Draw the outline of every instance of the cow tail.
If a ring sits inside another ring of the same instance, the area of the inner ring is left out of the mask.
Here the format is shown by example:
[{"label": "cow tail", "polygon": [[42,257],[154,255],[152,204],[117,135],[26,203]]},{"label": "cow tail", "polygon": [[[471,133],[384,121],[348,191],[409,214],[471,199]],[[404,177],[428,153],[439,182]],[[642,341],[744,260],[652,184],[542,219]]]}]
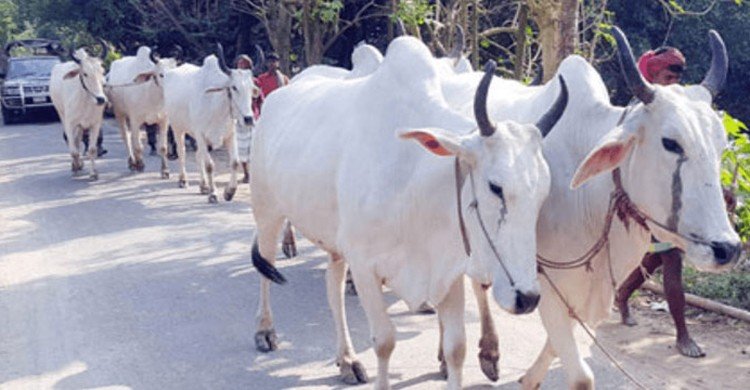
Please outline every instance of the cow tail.
[{"label": "cow tail", "polygon": [[285,277],[279,272],[277,268],[273,265],[260,254],[258,245],[257,240],[253,243],[252,252],[252,263],[258,272],[271,281],[278,284],[285,284],[287,281]]}]

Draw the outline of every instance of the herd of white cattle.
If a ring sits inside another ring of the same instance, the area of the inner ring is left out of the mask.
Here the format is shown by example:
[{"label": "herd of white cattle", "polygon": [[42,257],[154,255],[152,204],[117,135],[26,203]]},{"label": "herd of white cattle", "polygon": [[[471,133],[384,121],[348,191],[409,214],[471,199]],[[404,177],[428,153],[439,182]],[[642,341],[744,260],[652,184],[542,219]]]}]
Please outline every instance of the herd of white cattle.
[{"label": "herd of white cattle", "polygon": [[[573,333],[577,318],[593,326],[609,315],[617,285],[638,266],[653,237],[683,249],[687,259],[703,270],[726,270],[739,256],[740,241],[726,215],[720,183],[720,156],[728,141],[712,100],[725,84],[728,62],[725,46],[717,32],[708,34],[713,61],[701,85],[650,86],[639,74],[626,35],[614,28],[620,63],[635,100],[628,108],[612,106],[600,74],[580,56],[564,59],[555,78],[543,86],[529,86],[495,76],[492,61],[480,72],[474,71],[463,56],[435,58],[420,40],[406,36],[393,39],[384,56],[372,45],[359,45],[352,54],[353,70],[317,65],[302,71],[290,84],[267,96],[260,121],[254,122],[251,104],[256,91],[251,71],[227,68],[221,48],[198,66],[155,57],[146,46],[135,55],[114,61],[106,78],[100,60],[78,49],[71,60],[53,69],[50,91],[68,137],[74,174],[84,168],[78,146],[85,129],[96,139],[106,102],[111,103],[128,151],[128,168],[144,170],[139,128],[158,124],[162,178],[169,178],[166,156],[166,131],[171,125],[177,138],[180,167],[179,186],[186,186],[184,133],[196,138],[201,191],[215,204],[214,165],[207,147],[225,144],[230,152],[231,178],[223,197],[230,201],[236,190],[237,157],[233,138],[235,126],[253,126],[254,138],[251,153],[251,199],[257,230],[251,260],[261,275],[255,347],[267,353],[278,347],[269,298],[271,282],[287,283],[274,265],[283,221],[290,220],[304,236],[330,255],[326,273],[327,293],[337,335],[337,358],[341,379],[352,384],[367,382],[369,377],[354,352],[347,325],[343,299],[346,270],[350,270],[368,320],[378,364],[376,388],[388,388],[388,363],[397,339],[382,295],[385,284],[414,310],[426,301],[436,304],[441,332],[439,355],[449,388],[460,388],[466,348],[464,321],[464,275],[470,276],[481,314],[480,363],[488,378],[497,380],[498,341],[488,303],[488,289],[499,307],[518,315],[538,308],[548,336],[543,350],[520,382],[524,389],[538,388],[555,356],[561,359],[570,388],[593,389],[595,376],[580,355]],[[91,179],[97,179],[94,142],[89,147]]]}]

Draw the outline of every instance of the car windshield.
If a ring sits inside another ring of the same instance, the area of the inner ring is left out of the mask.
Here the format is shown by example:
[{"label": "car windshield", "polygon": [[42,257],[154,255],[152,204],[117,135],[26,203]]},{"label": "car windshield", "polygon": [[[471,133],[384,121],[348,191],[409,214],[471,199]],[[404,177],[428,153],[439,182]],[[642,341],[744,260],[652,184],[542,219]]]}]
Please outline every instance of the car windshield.
[{"label": "car windshield", "polygon": [[55,58],[36,58],[34,59],[29,59],[10,61],[7,76],[8,79],[23,77],[49,77],[53,66],[61,61]]}]

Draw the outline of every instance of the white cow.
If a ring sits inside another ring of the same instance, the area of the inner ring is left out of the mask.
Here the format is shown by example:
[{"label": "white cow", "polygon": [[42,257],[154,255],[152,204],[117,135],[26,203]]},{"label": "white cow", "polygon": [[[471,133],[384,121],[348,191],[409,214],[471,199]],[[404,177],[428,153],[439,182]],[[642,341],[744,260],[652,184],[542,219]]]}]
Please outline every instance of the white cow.
[{"label": "white cow", "polygon": [[[495,300],[510,313],[525,313],[534,309],[538,301],[535,256],[535,218],[548,190],[548,169],[541,153],[541,135],[538,127],[507,122],[493,125],[482,108],[476,111],[479,133],[474,122],[448,108],[439,89],[438,69],[426,46],[412,37],[400,37],[391,43],[382,65],[371,75],[352,80],[314,79],[293,84],[269,97],[256,130],[251,159],[251,197],[258,230],[252,253],[253,263],[260,273],[278,283],[286,281],[274,266],[277,235],[286,217],[308,238],[331,255],[326,274],[329,304],[333,313],[338,343],[337,361],[344,381],[351,383],[365,382],[368,377],[354,353],[345,320],[343,298],[344,278],[348,262],[370,325],[378,362],[377,388],[388,388],[388,361],[395,344],[395,330],[387,315],[381,288],[385,283],[413,309],[426,301],[437,303],[450,388],[459,388],[465,351],[463,277],[467,267],[493,287]],[[256,345],[263,352],[277,348],[269,299],[270,280],[261,278]],[[483,107],[494,66],[488,66],[485,80],[477,91],[478,107]],[[563,99],[539,126],[549,128],[562,113]],[[459,220],[459,209],[465,218],[465,233],[473,255],[467,260]],[[422,146],[398,140],[397,134]]]},{"label": "white cow", "polygon": [[180,165],[179,185],[187,188],[187,177],[185,169],[185,134],[191,135],[197,142],[196,158],[200,175],[200,190],[202,194],[208,194],[209,203],[217,203],[216,189],[213,179],[214,163],[208,151],[209,146],[216,148],[225,143],[230,156],[230,182],[224,192],[224,200],[231,201],[237,189],[236,171],[239,165],[236,149],[234,145],[234,122],[239,121],[246,126],[252,126],[254,122],[251,99],[259,93],[258,87],[254,84],[252,71],[243,69],[229,69],[224,61],[223,49],[219,45],[218,56],[210,55],[205,58],[201,67],[190,64],[184,64],[167,72],[164,81],[165,110],[176,139]]},{"label": "white cow", "polygon": [[[719,117],[711,106],[712,98],[723,86],[727,68],[726,49],[717,33],[710,34],[713,57],[712,66],[701,86],[652,86],[641,79],[625,36],[615,28],[621,62],[631,88],[641,103],[627,109],[612,106],[604,84],[595,69],[578,56],[572,56],[563,61],[558,72],[570,83],[572,101],[556,128],[544,141],[544,153],[552,172],[552,190],[541,212],[537,229],[540,256],[548,261],[543,269],[579,318],[592,326],[608,317],[618,285],[638,266],[649,245],[652,234],[661,241],[672,243],[686,252],[686,258],[700,268],[711,270],[724,269],[739,256],[739,240],[726,216],[719,178],[721,152],[726,145],[726,137]],[[571,388],[592,388],[594,383],[591,370],[579,354],[573,335],[575,321],[546,278],[542,278],[541,316],[548,335],[547,343],[537,360],[521,381],[525,389],[537,389],[555,355],[561,358]],[[531,121],[538,117],[544,106],[553,99],[559,88],[557,81],[541,87],[526,87],[514,81],[505,80],[494,84],[489,94],[490,116],[495,120]],[[590,273],[582,261],[577,269],[562,270],[559,263],[579,258],[602,237],[610,205],[610,195],[616,190],[611,172],[618,168],[624,193],[639,212],[630,213],[645,219],[646,229],[630,217],[626,223],[616,216],[607,236],[608,244],[590,260]],[[461,75],[443,84],[444,93],[451,98],[451,106],[471,110],[470,92],[481,75]]]},{"label": "white cow", "polygon": [[[88,130],[91,142],[88,151],[90,162],[90,180],[96,180],[98,175],[95,165],[97,154],[96,140],[101,130],[104,107],[107,101],[103,91],[104,77],[104,70],[101,63],[101,58],[89,56],[85,49],[81,48],[71,54],[73,61],[57,64],[52,69],[50,79],[50,97],[63,125],[68,145],[72,158],[72,170],[74,174],[82,170],[84,164],[81,158],[80,145],[84,131]],[[102,45],[105,49],[102,57],[106,56],[106,45]]]},{"label": "white cow", "polygon": [[167,154],[166,139],[168,121],[164,107],[163,79],[167,70],[172,69],[176,66],[176,60],[172,58],[159,59],[149,47],[142,46],[137,49],[136,55],[124,57],[113,62],[108,77],[107,94],[113,106],[115,117],[118,123],[122,137],[128,153],[128,166],[130,170],[142,172],[145,167],[143,159],[143,149],[140,136],[140,130],[148,125],[157,125],[159,134],[159,152],[162,159],[161,172],[162,178],[169,178],[169,172],[166,155]]},{"label": "white cow", "polygon": [[362,41],[356,45],[351,55],[352,69],[350,70],[344,68],[326,65],[312,65],[293,77],[290,83],[295,83],[313,77],[321,77],[333,79],[353,79],[365,76],[370,74],[376,70],[382,62],[383,56],[377,48]]}]

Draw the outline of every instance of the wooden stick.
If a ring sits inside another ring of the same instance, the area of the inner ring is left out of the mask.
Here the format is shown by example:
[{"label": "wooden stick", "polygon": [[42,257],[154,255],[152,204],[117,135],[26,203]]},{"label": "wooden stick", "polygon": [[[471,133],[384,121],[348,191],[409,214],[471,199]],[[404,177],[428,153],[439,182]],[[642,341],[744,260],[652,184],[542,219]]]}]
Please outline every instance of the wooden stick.
[{"label": "wooden stick", "polygon": [[[745,310],[726,305],[715,301],[687,293],[685,293],[686,303],[692,306],[711,311],[732,317],[750,323],[750,312]],[[664,290],[662,286],[652,281],[646,281],[642,287],[647,290],[663,295],[664,295]]]}]

